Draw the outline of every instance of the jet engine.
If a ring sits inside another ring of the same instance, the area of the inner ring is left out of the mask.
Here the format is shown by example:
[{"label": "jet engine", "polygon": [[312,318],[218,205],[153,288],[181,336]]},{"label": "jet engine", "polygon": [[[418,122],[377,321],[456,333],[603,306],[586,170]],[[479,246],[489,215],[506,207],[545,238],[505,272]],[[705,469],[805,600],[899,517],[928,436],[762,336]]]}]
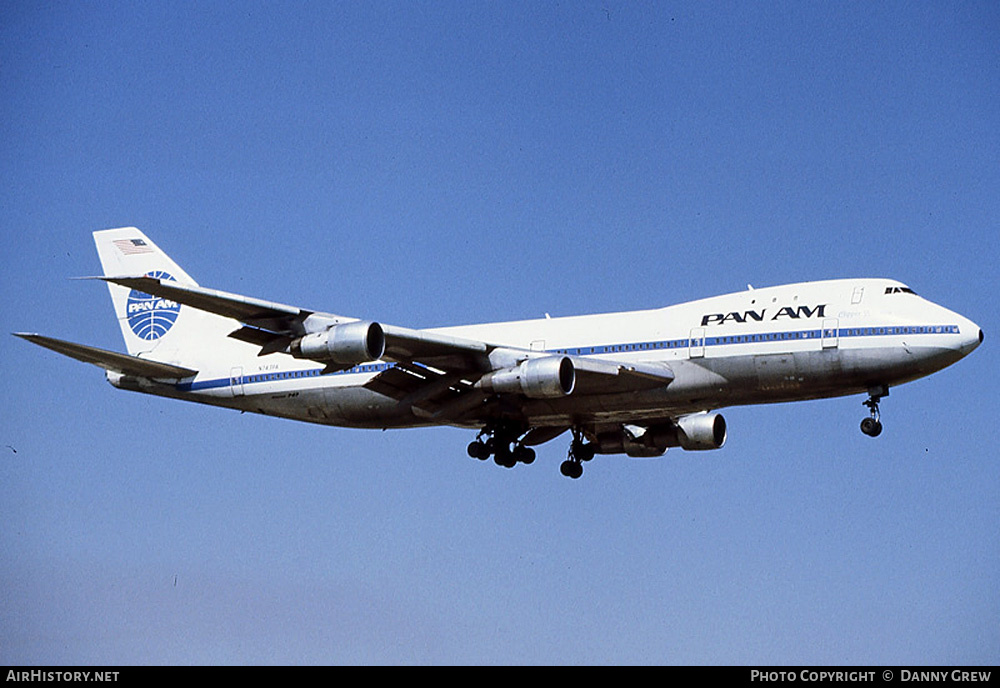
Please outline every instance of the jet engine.
[{"label": "jet engine", "polygon": [[570,395],[575,387],[576,372],[570,357],[545,356],[527,360],[514,367],[498,370],[487,374],[476,383],[476,387],[488,393],[507,393],[522,394],[533,399],[555,398]]},{"label": "jet engine", "polygon": [[289,348],[293,356],[318,361],[328,361],[343,365],[354,365],[380,359],[385,352],[385,337],[381,326],[375,322],[356,321],[334,326],[322,332],[308,334],[293,341]]},{"label": "jet engine", "polygon": [[651,429],[641,432],[637,436],[627,428],[620,428],[616,430],[603,432],[598,435],[593,445],[595,453],[606,454],[624,454],[633,458],[655,458],[664,454],[668,446],[678,446],[656,441],[660,438]]},{"label": "jet engine", "polygon": [[679,417],[676,422],[678,444],[685,450],[708,450],[721,448],[725,443],[727,436],[727,427],[724,417],[717,413],[702,413]]},{"label": "jet engine", "polygon": [[717,413],[700,413],[680,417],[676,421],[648,427],[624,426],[617,430],[600,433],[596,438],[595,449],[598,454],[616,454],[623,453],[631,457],[656,457],[661,455],[670,447],[680,447],[686,450],[708,450],[721,448],[726,441],[727,429],[724,417]]}]

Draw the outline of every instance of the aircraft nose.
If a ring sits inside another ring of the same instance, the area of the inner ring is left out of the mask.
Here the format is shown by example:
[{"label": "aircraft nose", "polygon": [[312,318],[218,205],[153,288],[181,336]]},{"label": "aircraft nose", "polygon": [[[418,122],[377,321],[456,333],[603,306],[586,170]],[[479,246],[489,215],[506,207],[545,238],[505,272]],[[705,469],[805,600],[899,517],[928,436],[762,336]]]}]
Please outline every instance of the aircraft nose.
[{"label": "aircraft nose", "polygon": [[964,335],[961,346],[961,350],[963,355],[970,353],[980,345],[984,340],[985,336],[982,329],[970,321],[966,321],[968,326],[960,328]]}]

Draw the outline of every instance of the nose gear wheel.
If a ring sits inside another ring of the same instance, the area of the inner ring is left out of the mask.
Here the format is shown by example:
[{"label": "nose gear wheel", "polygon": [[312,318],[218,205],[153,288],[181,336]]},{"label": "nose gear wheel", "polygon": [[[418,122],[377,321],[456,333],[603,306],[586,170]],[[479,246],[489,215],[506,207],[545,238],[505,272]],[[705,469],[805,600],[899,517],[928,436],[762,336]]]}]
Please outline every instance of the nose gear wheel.
[{"label": "nose gear wheel", "polygon": [[869,388],[869,398],[862,404],[869,409],[870,416],[862,420],[860,426],[862,432],[871,437],[876,437],[881,434],[883,428],[880,418],[880,414],[879,403],[881,399],[889,394],[888,386],[880,386]]}]

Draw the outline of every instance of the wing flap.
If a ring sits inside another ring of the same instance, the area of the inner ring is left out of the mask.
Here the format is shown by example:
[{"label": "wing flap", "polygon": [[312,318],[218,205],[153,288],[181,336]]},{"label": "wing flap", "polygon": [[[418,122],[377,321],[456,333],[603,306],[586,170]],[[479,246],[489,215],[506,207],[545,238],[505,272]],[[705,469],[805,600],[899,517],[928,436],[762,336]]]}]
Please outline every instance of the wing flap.
[{"label": "wing flap", "polygon": [[14,333],[14,335],[48,349],[83,362],[92,364],[109,371],[140,377],[159,379],[181,379],[194,376],[198,371],[175,365],[145,359],[31,333]]},{"label": "wing flap", "polygon": [[464,373],[439,371],[416,364],[398,363],[366,382],[365,387],[371,390],[397,400],[402,408],[409,408],[416,416],[448,420],[454,420],[484,400],[485,396],[470,385]]}]

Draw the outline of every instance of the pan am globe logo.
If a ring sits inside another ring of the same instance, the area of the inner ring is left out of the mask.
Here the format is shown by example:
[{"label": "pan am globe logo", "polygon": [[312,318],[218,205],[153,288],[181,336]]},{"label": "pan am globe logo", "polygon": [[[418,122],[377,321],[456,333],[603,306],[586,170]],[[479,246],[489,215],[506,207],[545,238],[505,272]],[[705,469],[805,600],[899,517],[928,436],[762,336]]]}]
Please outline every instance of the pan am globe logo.
[{"label": "pan am globe logo", "polygon": [[[127,317],[128,323],[133,332],[142,340],[156,340],[166,334],[174,324],[180,311],[180,305],[173,301],[132,289],[127,297]],[[146,277],[175,281],[173,277],[167,273],[162,271],[149,272]]]}]

